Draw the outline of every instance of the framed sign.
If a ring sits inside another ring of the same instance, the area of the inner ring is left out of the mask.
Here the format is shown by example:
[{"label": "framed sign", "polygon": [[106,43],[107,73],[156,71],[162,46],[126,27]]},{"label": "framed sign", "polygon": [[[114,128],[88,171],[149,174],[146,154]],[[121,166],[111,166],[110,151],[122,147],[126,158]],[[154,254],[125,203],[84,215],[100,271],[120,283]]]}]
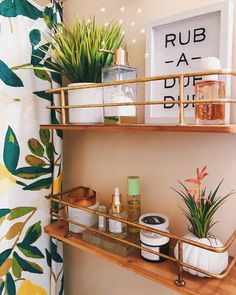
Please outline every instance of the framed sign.
[{"label": "framed sign", "polygon": [[[221,62],[222,68],[227,69],[231,68],[232,50],[233,14],[233,5],[231,0],[199,8],[176,15],[158,20],[150,23],[146,29],[147,38],[146,41],[146,77],[151,76],[185,72],[200,71],[200,64],[201,58],[212,56],[218,57]],[[159,100],[164,101],[169,100],[178,101],[178,79],[169,79],[164,81],[158,81],[146,83],[146,100],[153,101]],[[161,123],[165,124],[170,123],[178,123],[178,110],[179,106],[175,104],[169,105],[154,105],[146,106],[145,111],[145,123]],[[185,78],[185,99],[190,100],[194,99],[194,87],[196,82],[201,80],[201,77]],[[187,123],[193,123],[195,111],[193,104],[185,105],[185,117]],[[230,75],[220,79],[226,83],[226,97],[228,98],[230,94]],[[229,123],[230,111],[230,105],[226,103],[226,122]]]}]

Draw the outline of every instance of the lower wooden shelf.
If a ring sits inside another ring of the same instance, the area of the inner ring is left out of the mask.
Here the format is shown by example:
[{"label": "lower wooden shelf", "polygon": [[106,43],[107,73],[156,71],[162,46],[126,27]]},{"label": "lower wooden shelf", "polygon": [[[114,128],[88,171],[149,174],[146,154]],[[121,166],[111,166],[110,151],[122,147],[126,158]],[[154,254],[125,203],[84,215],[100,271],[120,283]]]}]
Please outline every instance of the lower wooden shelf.
[{"label": "lower wooden shelf", "polygon": [[236,295],[236,266],[235,264],[228,276],[223,279],[201,278],[184,273],[184,278],[186,281],[186,286],[183,288],[177,287],[174,283],[177,277],[177,265],[171,261],[167,261],[159,264],[146,262],[137,254],[135,254],[125,257],[120,256],[94,246],[86,242],[81,239],[81,234],[72,233],[71,237],[67,238],[64,237],[65,229],[65,221],[59,221],[45,227],[44,230],[48,235],[74,247],[85,251],[94,255],[102,257],[111,262],[136,273],[144,277],[152,280],[178,292],[181,294],[186,294],[223,295]]}]

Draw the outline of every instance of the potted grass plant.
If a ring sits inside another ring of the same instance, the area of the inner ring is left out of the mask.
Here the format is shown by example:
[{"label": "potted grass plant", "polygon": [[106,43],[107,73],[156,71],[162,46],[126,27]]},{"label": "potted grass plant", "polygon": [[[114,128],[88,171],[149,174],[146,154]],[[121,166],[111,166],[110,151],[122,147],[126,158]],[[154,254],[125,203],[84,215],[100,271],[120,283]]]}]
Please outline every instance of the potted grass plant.
[{"label": "potted grass plant", "polygon": [[[193,184],[193,188],[189,189],[181,182],[179,182],[182,188],[180,191],[174,189],[182,198],[188,209],[183,211],[190,224],[189,231],[191,232],[185,236],[185,238],[214,247],[222,247],[223,245],[221,241],[214,237],[214,235],[210,232],[215,223],[214,216],[217,211],[234,192],[232,191],[224,196],[219,195],[219,189],[223,181],[220,182],[214,191],[211,191],[207,194],[206,188],[202,188],[202,182],[208,175],[206,165],[201,171],[197,168],[197,174],[196,178],[185,179],[185,182]],[[199,248],[195,246],[184,243],[183,246],[183,262],[211,273],[216,274],[221,274],[226,268],[228,264],[228,252],[220,253],[211,252],[211,251]],[[195,270],[184,267],[184,270],[194,275],[202,277],[208,276]],[[177,259],[178,257],[178,245],[177,245],[174,252]]]},{"label": "potted grass plant", "polygon": [[[118,49],[122,41],[123,37],[120,24],[115,23],[111,23],[107,25],[100,25],[96,24],[95,18],[87,20],[76,18],[71,27],[64,22],[56,27],[54,31],[47,40],[49,49],[46,53],[51,57],[45,61],[44,66],[57,73],[59,73],[72,83],[67,86],[73,86],[84,85],[88,83],[101,83],[101,68],[110,65],[112,61],[112,55],[98,51],[102,48],[114,51]],[[103,103],[102,88],[88,88],[90,89],[73,90],[68,92],[68,100],[70,105],[86,104],[93,103]],[[69,109],[69,117],[70,123],[96,123],[103,122],[103,108],[98,108]]]}]

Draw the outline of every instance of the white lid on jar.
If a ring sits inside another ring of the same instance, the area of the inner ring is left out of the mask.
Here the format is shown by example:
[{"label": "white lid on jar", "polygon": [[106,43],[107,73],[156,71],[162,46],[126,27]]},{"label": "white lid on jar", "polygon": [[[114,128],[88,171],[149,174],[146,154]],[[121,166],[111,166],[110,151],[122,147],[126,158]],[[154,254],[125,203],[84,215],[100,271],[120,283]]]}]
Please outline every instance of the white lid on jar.
[{"label": "white lid on jar", "polygon": [[[146,232],[146,231],[141,230],[140,233],[140,241],[146,245],[151,246],[160,246],[164,245],[168,243],[170,239],[167,237],[155,234],[152,236],[148,235]],[[168,230],[165,232],[169,232]]]},{"label": "white lid on jar", "polygon": [[140,216],[139,220],[139,224],[155,229],[163,231],[166,231],[169,225],[169,218],[166,216],[162,214],[156,213],[147,213],[149,214],[145,214],[141,216]]},{"label": "white lid on jar", "polygon": [[[201,71],[214,71],[221,70],[221,64],[220,60],[216,57],[206,57],[201,59],[201,63],[200,65]],[[208,80],[214,81],[218,81],[218,75],[205,75],[207,76],[203,76],[202,79],[204,81],[210,81]]]}]

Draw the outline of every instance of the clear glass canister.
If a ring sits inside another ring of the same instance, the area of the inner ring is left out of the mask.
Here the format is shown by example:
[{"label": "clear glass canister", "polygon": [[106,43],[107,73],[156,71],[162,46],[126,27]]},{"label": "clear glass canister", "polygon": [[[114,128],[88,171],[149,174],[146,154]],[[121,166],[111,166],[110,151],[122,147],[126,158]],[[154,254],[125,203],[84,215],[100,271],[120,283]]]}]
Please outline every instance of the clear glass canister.
[{"label": "clear glass canister", "polygon": [[[136,102],[136,83],[129,84],[117,85],[114,86],[104,87],[104,103],[111,103]],[[104,110],[104,123],[137,123],[136,106],[122,106],[106,107]],[[117,66],[104,67],[102,70],[102,82],[110,82],[126,80],[133,79],[137,79],[137,69],[132,67],[126,66],[117,65]]]},{"label": "clear glass canister", "polygon": [[196,100],[209,100],[209,103],[201,103],[195,104],[195,109],[196,123],[205,125],[216,124],[225,124],[225,103],[210,103],[211,100],[216,99],[225,99],[225,83],[221,81],[208,80],[210,81],[204,81],[196,83],[195,88]]}]

